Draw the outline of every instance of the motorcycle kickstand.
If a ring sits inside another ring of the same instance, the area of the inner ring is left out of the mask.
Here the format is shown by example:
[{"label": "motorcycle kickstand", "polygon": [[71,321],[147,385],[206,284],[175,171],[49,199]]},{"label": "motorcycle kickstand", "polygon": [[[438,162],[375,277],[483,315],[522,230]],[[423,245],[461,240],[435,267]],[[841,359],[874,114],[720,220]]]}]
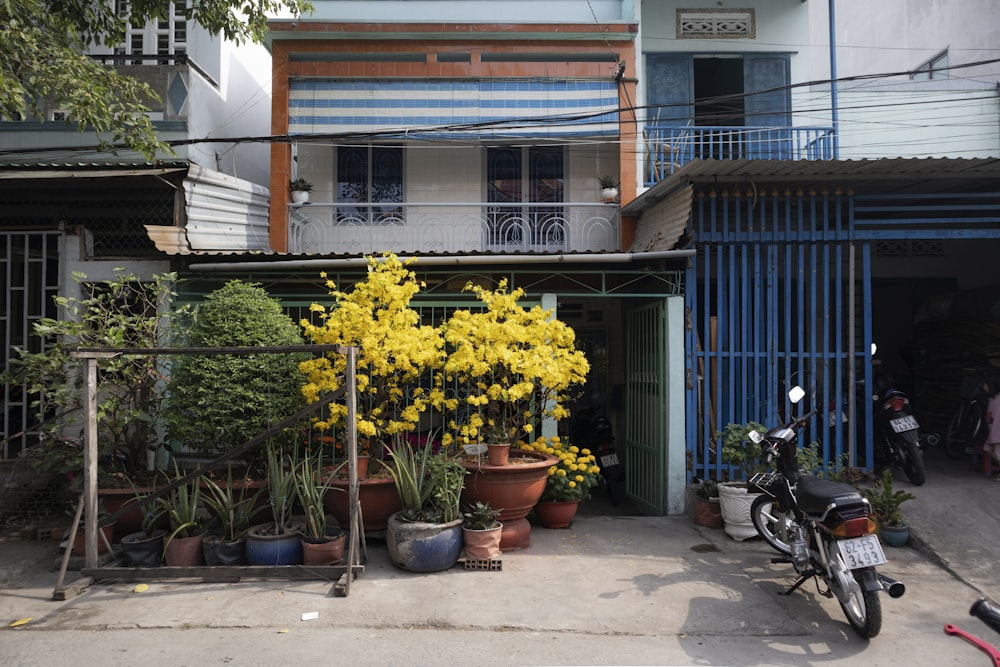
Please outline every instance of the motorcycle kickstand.
[{"label": "motorcycle kickstand", "polygon": [[800,575],[800,578],[790,587],[785,591],[777,593],[780,595],[787,596],[794,592],[812,577],[816,576],[817,572],[815,569],[810,569]]}]

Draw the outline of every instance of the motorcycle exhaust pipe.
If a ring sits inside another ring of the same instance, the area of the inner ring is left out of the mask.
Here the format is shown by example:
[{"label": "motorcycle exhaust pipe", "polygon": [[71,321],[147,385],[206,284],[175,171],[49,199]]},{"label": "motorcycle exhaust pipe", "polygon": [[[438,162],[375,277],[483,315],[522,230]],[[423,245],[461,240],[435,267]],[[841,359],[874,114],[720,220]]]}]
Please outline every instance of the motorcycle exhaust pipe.
[{"label": "motorcycle exhaust pipe", "polygon": [[878,578],[884,590],[888,592],[889,596],[893,598],[900,598],[905,592],[905,586],[903,583],[878,573]]}]

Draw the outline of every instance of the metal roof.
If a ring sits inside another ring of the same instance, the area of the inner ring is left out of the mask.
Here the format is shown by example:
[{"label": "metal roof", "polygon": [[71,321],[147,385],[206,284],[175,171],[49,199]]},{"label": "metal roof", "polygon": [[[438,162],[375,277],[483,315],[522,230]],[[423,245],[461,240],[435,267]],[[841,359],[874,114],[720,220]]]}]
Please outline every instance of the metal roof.
[{"label": "metal roof", "polygon": [[851,188],[859,194],[903,194],[965,191],[993,181],[1000,187],[1000,158],[883,158],[860,160],[693,160],[622,208],[622,214],[639,215],[680,187],[690,184],[721,184],[786,185],[806,188],[838,186]]}]

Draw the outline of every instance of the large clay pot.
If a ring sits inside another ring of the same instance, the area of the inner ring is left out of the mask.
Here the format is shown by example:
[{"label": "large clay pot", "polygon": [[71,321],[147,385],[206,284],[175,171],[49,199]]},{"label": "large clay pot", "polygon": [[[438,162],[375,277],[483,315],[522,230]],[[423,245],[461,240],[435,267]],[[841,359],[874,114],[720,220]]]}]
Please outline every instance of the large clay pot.
[{"label": "large clay pot", "polygon": [[413,572],[436,572],[450,568],[457,562],[463,546],[462,518],[450,522],[441,524],[422,522],[407,522],[399,520],[399,513],[395,513],[389,519],[387,525],[387,548],[392,562],[399,568]]},{"label": "large clay pot", "polygon": [[[366,533],[384,531],[386,530],[389,517],[403,508],[394,480],[390,475],[386,477],[372,477],[358,481],[359,503],[362,509],[363,528]],[[350,527],[349,498],[349,485],[346,479],[334,479],[330,481],[331,487],[324,496],[324,506],[327,512],[335,517],[341,527]]]},{"label": "large clay pot", "polygon": [[337,527],[331,527],[326,530],[324,538],[319,539],[302,536],[303,564],[308,565],[323,566],[340,564],[343,560],[347,536],[347,532]]},{"label": "large clay pot", "polygon": [[164,549],[164,563],[168,566],[183,566],[190,567],[204,565],[203,545],[204,533],[195,536],[182,538],[175,537],[167,542]]},{"label": "large clay pot", "polygon": [[535,507],[535,513],[536,517],[543,527],[552,529],[565,528],[571,524],[576,514],[579,504],[579,499],[574,501],[564,501],[560,502],[548,501],[539,502]]},{"label": "large clay pot", "polygon": [[501,508],[500,520],[503,524],[500,548],[504,551],[519,548],[526,548],[530,542],[530,523],[525,518],[538,501],[545,487],[549,467],[559,461],[555,456],[533,451],[511,449],[507,465],[495,466],[486,463],[470,462],[462,463],[468,472],[461,498],[462,505],[473,504],[478,501],[489,503],[490,507]]},{"label": "large clay pot", "polygon": [[719,528],[723,527],[723,521],[720,502],[718,497],[707,499],[696,495],[694,502],[694,523],[697,525],[712,528]]},{"label": "large clay pot", "polygon": [[140,531],[125,536],[120,540],[126,566],[135,567],[157,567],[161,565],[163,554],[164,538],[167,532],[163,530],[158,530],[149,535],[142,531]]},{"label": "large clay pot", "polygon": [[109,514],[113,514],[129,505],[136,505],[133,510],[125,513],[117,518],[115,522],[114,537],[119,540],[128,535],[141,531],[144,514],[144,508],[138,506],[136,496],[154,492],[153,487],[141,487],[136,489],[130,488],[98,488],[98,497],[105,511]]},{"label": "large clay pot", "polygon": [[748,492],[747,485],[742,483],[720,483],[718,487],[719,491],[720,507],[726,533],[735,540],[742,541],[757,536],[757,532],[752,522],[751,515],[751,508],[753,501],[761,494]]},{"label": "large clay pot", "polygon": [[[73,554],[80,556],[85,556],[85,547],[86,535],[85,526],[81,523],[78,527],[72,547]],[[114,542],[115,522],[105,526],[100,526],[99,530],[104,534],[109,544]],[[98,555],[106,553],[108,549],[100,534],[98,534],[97,538]]]},{"label": "large clay pot", "polygon": [[302,547],[300,537],[301,526],[294,524],[287,525],[282,533],[275,535],[273,523],[266,523],[250,527],[246,537],[246,560],[251,565],[297,565],[302,563]]}]

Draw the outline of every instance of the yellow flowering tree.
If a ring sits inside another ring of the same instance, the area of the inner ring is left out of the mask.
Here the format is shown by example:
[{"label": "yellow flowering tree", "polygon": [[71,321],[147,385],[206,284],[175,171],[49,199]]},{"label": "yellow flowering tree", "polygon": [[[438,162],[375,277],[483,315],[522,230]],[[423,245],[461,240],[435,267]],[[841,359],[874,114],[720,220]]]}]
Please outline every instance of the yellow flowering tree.
[{"label": "yellow flowering tree", "polygon": [[446,402],[438,395],[435,405],[456,411],[456,417],[448,424],[464,440],[508,444],[528,438],[543,417],[559,420],[570,414],[564,404],[572,387],[585,383],[589,364],[583,352],[576,349],[574,329],[553,317],[552,311],[536,306],[529,309],[517,303],[524,294],[523,289],[507,290],[507,280],[502,280],[494,291],[470,283],[465,289],[473,292],[485,307],[477,311],[465,309],[455,311],[443,326],[447,358],[436,378],[435,388],[456,387],[455,397]]},{"label": "yellow flowering tree", "polygon": [[599,483],[600,468],[596,463],[596,457],[587,449],[563,443],[558,436],[548,439],[540,437],[532,443],[520,444],[522,449],[547,453],[559,457],[559,462],[549,468],[545,488],[540,500],[560,502],[583,500],[587,498],[591,489]]},{"label": "yellow flowering tree", "polygon": [[[441,367],[444,360],[442,335],[437,328],[421,324],[419,313],[410,307],[410,302],[422,287],[411,270],[395,254],[387,253],[380,258],[368,257],[368,277],[354,284],[350,291],[338,290],[332,280],[326,283],[334,302],[329,308],[313,303],[310,308],[318,317],[318,325],[302,320],[305,336],[314,343],[358,346],[357,373],[358,408],[357,429],[360,436],[385,441],[395,434],[417,430],[421,414],[428,408],[430,396],[418,389],[418,379],[425,374]],[[302,391],[308,402],[315,402],[324,393],[336,390],[344,383],[346,361],[343,355],[331,354],[303,362],[299,367],[308,377]],[[346,406],[333,402],[328,420],[317,421],[317,429],[342,428],[346,421]]]}]

